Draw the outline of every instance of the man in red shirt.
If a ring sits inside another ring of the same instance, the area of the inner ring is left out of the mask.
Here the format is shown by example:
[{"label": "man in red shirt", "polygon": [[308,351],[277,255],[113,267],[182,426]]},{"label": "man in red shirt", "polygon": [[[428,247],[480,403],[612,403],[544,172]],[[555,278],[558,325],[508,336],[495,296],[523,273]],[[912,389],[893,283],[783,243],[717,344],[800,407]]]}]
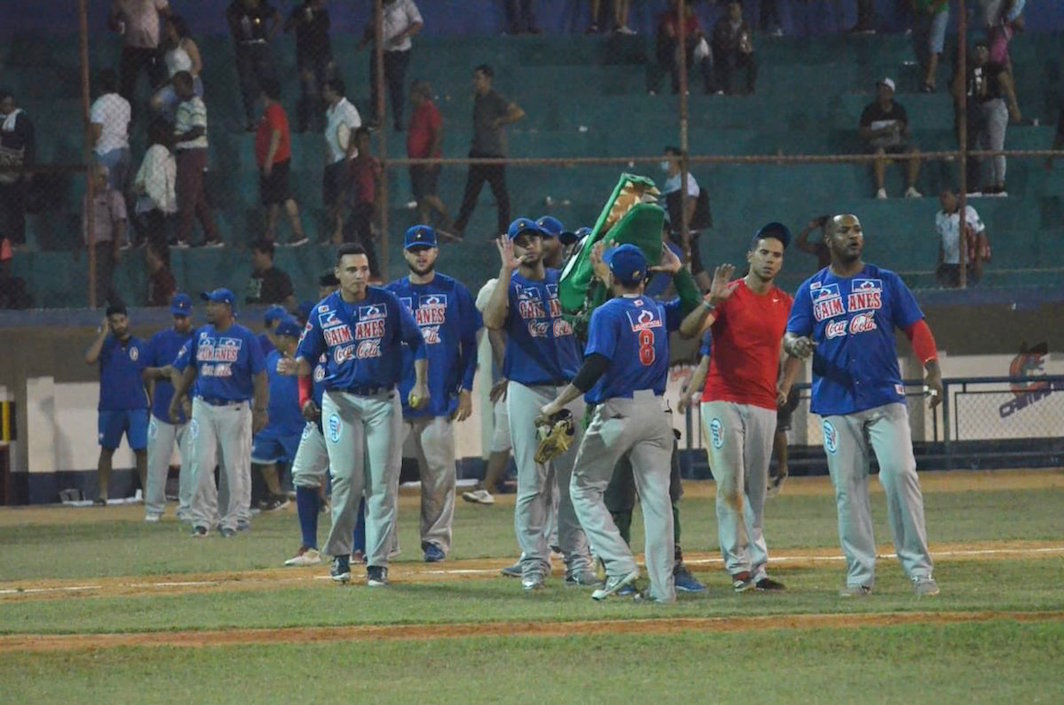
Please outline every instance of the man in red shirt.
[{"label": "man in red shirt", "polygon": [[265,238],[274,241],[276,223],[282,204],[287,214],[293,233],[290,245],[299,246],[308,242],[301,225],[298,205],[289,191],[289,177],[291,154],[290,132],[287,116],[280,102],[280,82],[273,78],[262,81],[262,100],[266,108],[256,130],[255,147],[256,157],[260,172],[260,190],[262,205],[268,208]]},{"label": "man in red shirt", "polygon": [[680,328],[681,336],[690,337],[712,331],[712,352],[702,360],[687,389],[697,390],[706,378],[701,410],[711,469],[717,485],[716,511],[720,544],[726,570],[731,574],[735,591],[784,589],[783,585],[767,576],[767,549],[763,534],[763,513],[778,406],[784,403],[800,364],[796,359],[788,358],[782,381],[777,385],[782,340],[793,298],[773,284],[782,265],[784,250],[791,238],[789,230],[781,223],[771,223],[758,230],[752,240],[747,257],[750,266],[746,277],[729,283],[734,267],[728,265],[717,266],[709,293],[701,306],[686,317]]},{"label": "man in red shirt", "polygon": [[367,255],[372,279],[380,280],[381,275],[373,242],[374,238],[372,226],[379,214],[378,196],[382,169],[379,160],[371,154],[371,133],[367,127],[363,126],[356,129],[352,137],[356,142],[357,156],[349,161],[349,165],[353,203],[350,216],[343,229],[344,241],[361,243]]},{"label": "man in red shirt", "polygon": [[[442,157],[443,119],[432,99],[432,89],[428,82],[416,79],[411,86],[411,103],[414,109],[412,113],[407,136],[407,150],[409,159],[421,159],[438,158]],[[411,188],[418,205],[419,223],[432,224],[431,212],[435,211],[440,218],[435,222],[437,234],[446,239],[453,239],[447,231],[452,227],[452,221],[446,208],[437,194],[437,184],[441,167],[437,164],[427,165],[410,165]]]}]

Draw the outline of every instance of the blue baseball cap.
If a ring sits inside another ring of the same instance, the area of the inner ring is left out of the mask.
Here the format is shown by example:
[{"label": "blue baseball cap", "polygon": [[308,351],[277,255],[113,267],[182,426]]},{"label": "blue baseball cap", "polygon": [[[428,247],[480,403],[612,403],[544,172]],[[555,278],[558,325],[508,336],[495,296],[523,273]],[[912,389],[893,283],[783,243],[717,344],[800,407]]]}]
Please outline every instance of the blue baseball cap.
[{"label": "blue baseball cap", "polygon": [[436,232],[432,227],[425,225],[415,225],[407,230],[405,234],[404,245],[404,249],[409,250],[423,248],[433,248],[437,247],[437,236]]},{"label": "blue baseball cap", "polygon": [[297,338],[302,334],[302,328],[297,320],[293,316],[286,315],[278,324],[275,330],[275,334],[279,336],[287,336]]},{"label": "blue baseball cap", "polygon": [[527,232],[541,237],[545,236],[549,236],[539,224],[528,218],[521,217],[513,221],[508,228],[507,235],[510,240],[515,240],[521,235]]},{"label": "blue baseball cap", "polygon": [[235,306],[235,296],[232,291],[226,288],[218,288],[209,292],[202,292],[200,296],[202,300],[217,303],[225,303],[233,307]]},{"label": "blue baseball cap", "polygon": [[172,299],[170,308],[171,312],[174,316],[180,316],[187,317],[191,315],[193,308],[193,303],[191,298],[188,294],[182,293],[177,293]]},{"label": "blue baseball cap", "polygon": [[546,237],[560,237],[565,229],[561,221],[554,217],[547,215],[539,218],[536,222]]},{"label": "blue baseball cap", "polygon": [[559,239],[562,244],[567,246],[580,241],[592,232],[592,228],[584,226],[574,232],[564,231],[559,235]]},{"label": "blue baseball cap", "polygon": [[759,240],[765,238],[771,238],[779,240],[785,249],[789,245],[792,236],[790,230],[783,224],[779,222],[770,222],[757,230],[750,242],[750,249],[753,250],[756,246]]},{"label": "blue baseball cap", "polygon": [[647,272],[647,261],[642,251],[636,246],[632,244],[625,244],[605,252],[604,260],[615,278],[624,285],[635,285],[645,280]]},{"label": "blue baseball cap", "polygon": [[264,316],[264,323],[267,325],[271,325],[276,322],[281,320],[289,315],[287,311],[284,307],[275,304],[266,309]]}]

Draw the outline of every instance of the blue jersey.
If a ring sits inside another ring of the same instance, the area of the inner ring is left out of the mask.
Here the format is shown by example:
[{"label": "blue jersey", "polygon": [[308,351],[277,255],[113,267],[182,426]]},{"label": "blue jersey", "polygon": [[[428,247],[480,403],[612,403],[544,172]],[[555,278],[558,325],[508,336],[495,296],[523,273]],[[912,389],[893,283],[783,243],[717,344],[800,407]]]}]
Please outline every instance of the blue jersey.
[{"label": "blue jersey", "polygon": [[545,384],[563,384],[575,377],[580,365],[580,350],[571,325],[563,316],[558,294],[559,271],[547,268],[545,278],[540,281],[528,280],[514,272],[508,291],[509,310],[504,326],[507,338],[503,372],[507,379],[529,386]]},{"label": "blue jersey", "polygon": [[437,273],[432,282],[425,284],[412,284],[408,277],[388,284],[385,288],[394,293],[412,314],[422,333],[428,359],[430,401],[428,405],[416,411],[408,406],[408,395],[416,380],[412,351],[408,348],[404,349],[404,365],[400,389],[404,417],[430,417],[451,415],[457,407],[460,389],[471,391],[477,362],[477,350],[476,333],[482,325],[481,314],[476,309],[471,294],[464,285],[450,277]]},{"label": "blue jersey", "polygon": [[281,353],[275,349],[266,356],[266,368],[269,380],[268,426],[261,432],[278,436],[289,436],[301,434],[306,422],[299,407],[298,398],[298,381],[296,377],[277,373],[277,363],[282,357]]},{"label": "blue jersey", "polygon": [[787,325],[787,331],[799,336],[808,336],[817,343],[813,356],[812,411],[822,416],[850,414],[890,403],[905,402],[896,351],[894,327],[907,329],[924,317],[911,291],[894,272],[867,264],[861,272],[850,278],[840,278],[825,268],[803,283],[797,291]]},{"label": "blue jersey", "polygon": [[110,334],[104,341],[99,357],[100,389],[98,411],[116,411],[148,408],[148,396],[141,374],[142,370],[147,366],[148,346],[144,341],[131,336],[124,344]]},{"label": "blue jersey", "polygon": [[426,354],[421,333],[412,315],[391,292],[381,288],[370,286],[363,301],[346,303],[339,292],[332,293],[314,307],[300,341],[297,356],[309,361],[317,360],[323,353],[328,353],[327,370],[323,383],[327,390],[347,391],[395,386],[401,378],[403,358],[402,344],[406,343],[411,348],[414,359],[424,359]]},{"label": "blue jersey", "polygon": [[[192,333],[182,334],[172,328],[168,328],[155,334],[149,342],[146,366],[155,367],[163,367],[173,364],[182,348],[192,339]],[[174,394],[174,388],[169,378],[155,380],[152,408],[152,414],[160,420],[170,424],[168,412],[169,406]],[[182,412],[179,423],[186,422]]]},{"label": "blue jersey", "polygon": [[323,397],[325,389],[325,381],[328,371],[328,358],[327,354],[323,353],[315,364],[312,371],[312,399],[319,410],[321,409]]},{"label": "blue jersey", "polygon": [[678,329],[683,317],[679,298],[664,304],[645,296],[631,297],[625,296],[611,299],[594,310],[590,320],[585,356],[597,354],[607,358],[610,363],[605,373],[585,395],[585,400],[592,404],[599,404],[610,398],[632,398],[634,391],[651,390],[660,396],[666,389],[669,360],[669,333]]},{"label": "blue jersey", "polygon": [[258,335],[258,340],[264,357],[275,350],[275,347],[269,337],[265,332]]},{"label": "blue jersey", "polygon": [[253,377],[265,370],[265,360],[257,338],[249,329],[233,322],[225,332],[218,332],[213,325],[206,325],[197,330],[191,342],[190,364],[195,365],[197,370],[197,388],[196,395],[210,402],[230,402],[250,400],[253,395]]}]

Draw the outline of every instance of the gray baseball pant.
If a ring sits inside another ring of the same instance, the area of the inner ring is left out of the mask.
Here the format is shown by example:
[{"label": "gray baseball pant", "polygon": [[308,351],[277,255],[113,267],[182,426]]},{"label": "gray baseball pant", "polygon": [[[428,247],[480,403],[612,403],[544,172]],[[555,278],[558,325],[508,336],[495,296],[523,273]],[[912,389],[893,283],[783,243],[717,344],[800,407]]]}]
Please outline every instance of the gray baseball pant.
[{"label": "gray baseball pant", "polygon": [[446,554],[450,552],[452,537],[452,528],[455,500],[456,475],[454,433],[452,421],[447,416],[404,420],[404,436],[412,434],[420,478],[421,494],[420,533],[422,550],[429,544],[434,544]]},{"label": "gray baseball pant", "polygon": [[366,495],[366,549],[368,567],[387,567],[397,512],[398,485],[402,456],[402,412],[398,394],[392,390],[369,396],[365,396],[330,390],[324,394],[322,408],[323,425],[332,477],[332,526],[323,552],[332,556],[349,556],[353,548],[353,534],[360,498]]},{"label": "gray baseball pant", "polygon": [[[982,125],[976,138],[976,149],[990,151],[1004,150],[1005,137],[1009,121],[1009,113],[1004,99],[997,98],[975,106],[981,113]],[[989,175],[989,181],[984,185],[1001,185],[1005,183],[1007,162],[1005,156],[999,155],[990,158]]]},{"label": "gray baseball pant", "polygon": [[537,464],[534,459],[538,443],[535,422],[543,406],[554,400],[561,388],[550,385],[530,387],[511,381],[508,388],[507,402],[514,456],[518,471],[518,483],[515,507],[515,530],[522,553],[522,571],[524,578],[536,574],[547,576],[550,572],[550,554],[548,530],[548,515],[551,510],[551,485],[556,475],[559,502],[557,516],[558,543],[565,557],[567,575],[590,570],[592,565],[586,536],[581,528],[570,498],[570,479],[578,446],[583,434],[581,420],[586,406],[580,397],[567,406],[574,418],[575,436],[570,449],[547,464]]},{"label": "gray baseball pant", "polygon": [[644,516],[646,565],[650,580],[650,596],[660,602],[675,602],[673,570],[674,554],[673,515],[669,492],[673,435],[659,398],[650,390],[635,391],[632,399],[612,398],[597,407],[581,443],[572,475],[570,492],[576,512],[597,557],[603,561],[608,576],[623,576],[638,569],[631,549],[621,536],[604,501],[604,493],[621,458],[626,455],[630,461]]},{"label": "gray baseball pant", "polygon": [[194,488],[190,466],[190,451],[188,447],[187,423],[175,425],[164,422],[152,415],[149,422],[148,433],[147,464],[147,487],[145,493],[145,509],[147,514],[162,515],[165,511],[165,487],[174,446],[176,442],[181,460],[181,470],[179,476],[179,497],[178,516],[183,517],[188,513],[191,504]]},{"label": "gray baseball pant", "polygon": [[[221,528],[234,530],[249,525],[251,492],[250,459],[252,440],[252,416],[249,402],[245,401],[215,406],[197,397],[193,402],[188,431],[191,454],[191,472],[194,491],[190,512],[193,525],[210,529],[217,523]],[[213,471],[217,463],[225,476],[228,490],[226,513],[218,520],[218,494]]]},{"label": "gray baseball pant", "polygon": [[293,485],[297,487],[321,488],[329,468],[329,460],[327,447],[324,437],[315,423],[308,422],[305,427],[295,456],[292,462],[291,470]]},{"label": "gray baseball pant", "polygon": [[899,403],[892,403],[849,415],[823,417],[822,422],[828,467],[835,489],[840,540],[847,564],[847,585],[873,587],[875,580],[876,551],[868,490],[871,448],[879,464],[879,479],[885,491],[889,523],[897,555],[905,573],[912,579],[932,576],[933,563],[927,544],[923,503],[912,445],[907,406]]},{"label": "gray baseball pant", "polygon": [[716,510],[719,543],[727,572],[733,576],[748,571],[755,582],[765,577],[768,554],[763,532],[763,513],[777,412],[752,405],[729,402],[702,402],[701,415],[708,443],[709,462],[716,485]]}]

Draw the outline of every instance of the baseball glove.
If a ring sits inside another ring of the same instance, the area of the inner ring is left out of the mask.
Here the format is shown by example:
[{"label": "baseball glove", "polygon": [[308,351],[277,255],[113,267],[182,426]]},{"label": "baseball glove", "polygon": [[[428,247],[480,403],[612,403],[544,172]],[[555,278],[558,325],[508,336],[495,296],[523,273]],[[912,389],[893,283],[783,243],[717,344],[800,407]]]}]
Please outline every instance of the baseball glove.
[{"label": "baseball glove", "polygon": [[542,417],[536,420],[537,434],[539,441],[534,458],[537,463],[543,464],[566,452],[571,446],[575,433],[574,421],[571,411],[564,409],[549,417]]}]

